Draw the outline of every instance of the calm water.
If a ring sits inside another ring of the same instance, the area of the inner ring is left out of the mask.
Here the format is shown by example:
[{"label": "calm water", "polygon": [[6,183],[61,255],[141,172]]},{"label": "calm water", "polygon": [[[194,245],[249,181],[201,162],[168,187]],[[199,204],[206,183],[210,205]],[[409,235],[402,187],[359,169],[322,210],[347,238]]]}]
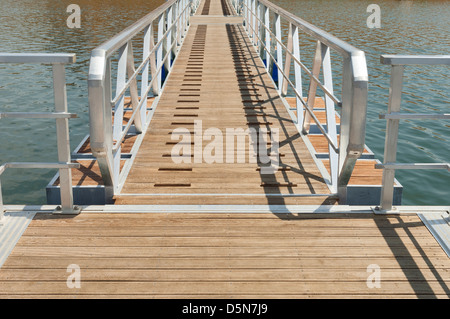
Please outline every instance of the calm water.
[{"label": "calm water", "polygon": [[[366,27],[367,6],[375,1],[349,0],[303,0],[297,1],[277,0],[273,2],[304,19],[350,43],[366,52],[370,79],[366,143],[374,152],[378,159],[382,160],[384,150],[385,120],[378,120],[378,114],[386,112],[387,106],[390,68],[379,63],[379,54],[449,54],[450,48],[450,1],[376,1],[381,8],[381,29],[370,29]],[[66,68],[69,111],[77,113],[79,118],[70,121],[72,150],[89,131],[87,80],[90,53],[92,49],[164,2],[138,0],[128,1],[44,0],[40,1],[22,0],[0,0],[0,52],[69,52],[77,54],[77,63]],[[53,110],[51,70],[48,66],[30,65],[22,66],[0,65],[0,111],[48,111]],[[56,142],[54,120],[22,120],[2,119],[0,123],[0,163],[12,161],[56,161]],[[401,121],[398,158],[398,162],[448,162],[450,150],[450,123],[442,121]],[[402,107],[406,111],[423,113],[430,112],[450,113],[448,67],[407,67],[405,74],[404,91]],[[450,174],[444,171],[399,171],[396,176],[404,187],[404,204],[427,205],[450,205]],[[10,170],[2,176],[3,193],[6,203],[18,203],[40,204],[45,203],[45,187],[55,172],[46,170]],[[80,29],[68,29],[66,25],[66,7],[72,3],[77,3],[82,9],[82,24]],[[307,64],[313,46],[311,41],[303,39],[302,53]],[[336,74],[340,72],[337,65]]]}]

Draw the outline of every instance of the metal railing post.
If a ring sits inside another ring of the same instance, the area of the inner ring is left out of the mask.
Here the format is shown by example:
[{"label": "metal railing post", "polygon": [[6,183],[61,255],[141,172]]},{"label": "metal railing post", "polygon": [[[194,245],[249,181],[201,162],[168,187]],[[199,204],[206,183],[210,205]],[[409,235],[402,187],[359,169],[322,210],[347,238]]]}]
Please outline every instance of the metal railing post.
[{"label": "metal railing post", "polygon": [[[404,66],[402,65],[393,65],[391,68],[391,73],[388,108],[388,114],[400,111]],[[388,119],[386,126],[386,134],[384,158],[383,162],[384,164],[396,161],[397,145],[398,139],[399,119]],[[381,210],[385,210],[388,211],[392,209],[394,187],[395,169],[384,168],[382,178],[381,205]]]},{"label": "metal railing post", "polygon": [[346,201],[346,189],[357,160],[364,151],[367,107],[368,81],[368,76],[365,55],[361,50],[353,53],[350,57],[344,59],[342,104],[340,126],[339,161],[338,191],[340,200],[344,205]]},{"label": "metal railing post", "polygon": [[[327,132],[335,145],[338,145],[337,140],[336,120],[335,115],[335,105],[333,100],[327,95],[325,95],[326,120],[327,126]],[[334,95],[333,85],[333,81],[331,65],[330,52],[329,47],[324,44],[321,44],[323,70],[324,86]],[[337,192],[338,168],[338,154],[329,144],[329,158],[330,170],[331,184],[334,191]]]},{"label": "metal railing post", "polygon": [[[114,110],[114,122],[113,139],[113,143],[117,143],[113,152],[113,156],[114,166],[113,170],[114,186],[116,190],[119,186],[120,167],[121,153],[121,145],[120,140],[122,133],[123,118],[124,108],[124,95],[121,95],[115,105]],[[116,86],[116,92],[120,92],[125,86],[126,80],[127,63],[128,49],[128,43],[119,48],[119,54],[117,71]]]},{"label": "metal railing post", "polygon": [[252,35],[252,41],[253,45],[257,46],[256,31],[256,16],[255,18],[256,10],[256,0],[251,0],[251,13],[252,13],[251,17]]},{"label": "metal railing post", "polygon": [[[54,93],[55,111],[68,113],[65,74],[65,68],[63,64],[53,64],[52,68],[53,70],[53,87]],[[56,121],[57,145],[58,155],[58,161],[64,163],[70,163],[71,160],[69,130],[68,118],[57,118]],[[61,210],[64,213],[73,213],[72,173],[70,168],[59,168],[60,180]]]},{"label": "metal railing post", "polygon": [[[160,43],[158,49],[157,48],[156,61],[156,66],[157,68],[161,68],[160,72],[157,75],[157,92],[154,93],[158,95],[159,95],[162,87],[162,70],[163,66],[161,66],[162,62],[163,54],[163,43]],[[158,24],[158,35],[157,42],[159,43],[162,39],[164,34],[165,14],[166,13],[162,13],[159,17]]]},{"label": "metal railing post", "polygon": [[[298,92],[300,96],[296,96],[296,113],[297,121],[296,123],[299,129],[303,122],[303,105],[300,99],[303,95],[302,82],[302,78],[301,67],[298,63],[294,63],[295,87]],[[295,59],[301,61],[300,51],[299,38],[298,27],[294,25],[292,31],[293,35],[292,36],[293,54]]]},{"label": "metal railing post", "polygon": [[[289,78],[291,66],[291,54],[293,47],[293,36],[292,31],[293,31],[291,22],[290,24],[289,22],[288,38],[285,57],[284,71],[285,77]],[[287,94],[288,86],[288,81],[283,81],[283,84],[281,92],[282,96],[284,96]]]},{"label": "metal railing post", "polygon": [[275,13],[275,17],[274,21],[275,27],[275,35],[277,39],[278,40],[276,45],[277,55],[277,59],[278,67],[277,65],[278,77],[278,91],[281,95],[281,92],[283,85],[284,80],[282,72],[283,68],[283,56],[282,47],[280,43],[282,39],[281,26],[281,18],[279,14]]},{"label": "metal railing post", "polygon": [[258,1],[257,6],[257,24],[258,36],[257,43],[258,55],[261,56],[262,45],[262,41],[263,27],[261,22],[262,12],[263,5]]},{"label": "metal railing post", "polygon": [[[135,72],[134,61],[134,57],[133,50],[132,41],[129,41],[127,46],[128,46],[126,62],[127,78],[131,78]],[[140,101],[138,91],[136,77],[130,82],[130,92],[132,107],[133,110],[136,110],[138,106]],[[142,113],[139,110],[136,115],[134,120],[136,132],[140,133],[143,132],[144,122],[145,124],[145,116],[141,118]]]},{"label": "metal railing post", "polygon": [[172,66],[172,37],[173,33],[172,31],[173,11],[173,7],[168,8],[167,17],[167,22],[168,34],[166,38],[166,52],[168,53],[168,57],[166,61],[166,69],[168,70],[168,74],[171,70]]},{"label": "metal railing post", "polygon": [[[141,80],[141,89],[140,100],[144,100],[146,101],[148,97],[148,93],[146,93],[148,88],[149,82],[150,69],[153,69],[153,66],[151,64],[153,60],[152,56],[149,57],[152,46],[153,39],[152,35],[153,31],[152,23],[144,29],[143,53],[143,57],[144,61],[148,56],[150,60],[145,63],[142,73]],[[147,104],[145,101],[140,110],[140,116],[142,123],[142,130],[146,130],[146,124]]]},{"label": "metal railing post", "polygon": [[266,31],[271,28],[270,27],[270,10],[266,5],[264,8],[264,20],[266,29],[265,30],[265,49],[266,69],[269,73],[270,71],[271,57],[270,58],[271,52],[270,53],[271,48],[271,37],[270,32]]},{"label": "metal railing post", "polygon": [[[317,40],[315,53],[311,72],[313,76],[317,78],[319,77],[322,61],[322,54],[321,52],[322,46],[320,41]],[[311,110],[315,109],[314,108],[317,89],[317,82],[311,78],[310,80],[307,99],[307,107]],[[302,130],[304,134],[308,134],[309,132],[312,117],[307,111],[304,118],[303,126]]]}]

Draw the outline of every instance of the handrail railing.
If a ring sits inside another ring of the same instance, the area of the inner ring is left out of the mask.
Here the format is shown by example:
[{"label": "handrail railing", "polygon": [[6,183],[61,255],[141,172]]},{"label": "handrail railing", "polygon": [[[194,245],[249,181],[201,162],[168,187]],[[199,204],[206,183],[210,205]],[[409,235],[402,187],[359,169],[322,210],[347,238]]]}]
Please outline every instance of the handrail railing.
[{"label": "handrail railing", "polygon": [[400,113],[404,68],[408,65],[450,65],[450,55],[435,56],[421,55],[381,55],[381,64],[391,65],[391,73],[388,108],[387,114],[380,114],[380,119],[385,119],[387,120],[384,156],[383,164],[377,164],[374,168],[383,169],[381,198],[379,210],[386,212],[393,211],[393,199],[395,170],[400,169],[445,169],[450,172],[450,163],[396,163],[396,158],[399,127],[399,120],[404,119],[411,120],[434,119],[432,120],[443,119],[450,120],[450,114],[428,114],[406,113]]},{"label": "handrail railing", "polygon": [[[29,54],[13,53],[0,53],[0,63],[32,63],[51,64],[53,72],[53,88],[54,94],[55,112],[14,112],[0,113],[0,118],[47,118],[56,120],[58,158],[58,162],[53,163],[25,162],[20,162],[6,163],[0,166],[0,177],[7,168],[26,168],[59,169],[61,206],[59,211],[66,214],[79,212],[78,208],[73,206],[72,178],[71,171],[72,168],[79,168],[80,164],[71,162],[68,119],[76,117],[76,114],[68,113],[67,102],[65,74],[65,64],[70,64],[75,62],[75,54],[47,54],[33,53]],[[0,183],[0,223],[3,218],[4,212],[2,193]]]},{"label": "handrail railing", "polygon": [[[147,107],[147,99],[149,95],[161,95],[164,71],[170,72],[173,59],[178,52],[176,48],[182,44],[188,27],[191,13],[198,8],[199,0],[170,0],[156,9],[92,51],[89,74],[90,143],[93,154],[97,159],[106,189],[106,196],[111,197],[119,188],[121,149],[121,145],[133,124],[137,133],[143,132],[148,124],[149,119]],[[134,65],[133,42],[143,31],[143,42],[142,61],[136,69]],[[123,128],[124,104],[125,93],[129,91],[131,96],[132,113],[127,125]],[[114,90],[116,95],[112,96],[112,64],[116,53],[118,55],[117,72]],[[138,86],[138,79],[140,75],[140,93]]]},{"label": "handrail railing", "polygon": [[[365,144],[365,131],[367,104],[368,76],[366,61],[364,52],[296,16],[266,0],[232,0],[232,4],[236,11],[243,15],[245,28],[251,40],[266,61],[266,67],[269,72],[272,65],[276,66],[278,75],[278,90],[281,95],[286,95],[289,84],[296,97],[296,104],[297,124],[304,134],[308,134],[311,122],[313,120],[326,139],[329,145],[330,175],[332,188],[338,192],[341,204],[346,202],[346,188],[356,162],[364,150]],[[299,38],[299,30],[317,41],[316,49],[311,71],[301,62]],[[331,66],[330,49],[335,51],[343,58],[342,93],[342,101],[337,98],[333,90],[333,78]],[[318,87],[324,92],[327,123],[326,128],[320,123],[314,113],[314,107],[316,94]],[[341,106],[340,137],[338,145],[335,117],[335,105]],[[309,77],[309,87],[305,102],[302,87],[302,71]],[[281,26],[281,18],[289,24],[289,29],[286,45],[283,41]],[[294,82],[290,78],[291,61],[294,67]],[[323,84],[319,79],[321,68],[323,72]]]}]

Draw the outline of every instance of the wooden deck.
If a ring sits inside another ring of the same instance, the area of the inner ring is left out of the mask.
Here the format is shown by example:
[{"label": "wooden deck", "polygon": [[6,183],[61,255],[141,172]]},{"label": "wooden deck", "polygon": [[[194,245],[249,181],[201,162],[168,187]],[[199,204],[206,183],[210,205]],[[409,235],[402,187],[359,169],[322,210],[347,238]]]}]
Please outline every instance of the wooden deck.
[{"label": "wooden deck", "polygon": [[[338,214],[334,215],[305,214],[299,215],[279,214],[107,214],[83,213],[75,217],[38,214],[31,223],[0,271],[0,298],[263,298],[450,298],[450,260],[417,216],[390,217],[367,214],[355,215]],[[81,288],[69,289],[66,284],[69,274],[67,267],[74,264],[80,266]],[[366,269],[375,265],[380,269],[380,288],[369,288],[366,281],[372,273]]]}]

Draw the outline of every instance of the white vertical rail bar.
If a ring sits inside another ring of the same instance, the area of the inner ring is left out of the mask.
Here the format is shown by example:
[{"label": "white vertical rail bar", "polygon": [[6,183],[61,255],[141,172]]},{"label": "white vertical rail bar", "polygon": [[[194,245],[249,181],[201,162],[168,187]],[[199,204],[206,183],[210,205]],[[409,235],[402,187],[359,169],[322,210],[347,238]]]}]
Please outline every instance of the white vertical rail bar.
[{"label": "white vertical rail bar", "polygon": [[[300,51],[299,36],[298,27],[294,25],[292,30],[293,52],[294,57],[299,61],[301,61]],[[300,96],[303,97],[302,82],[302,78],[301,67],[298,63],[294,63],[295,87]],[[303,105],[298,96],[296,96],[296,105],[297,121],[296,123],[299,129],[303,122]]]},{"label": "white vertical rail bar", "polygon": [[[127,56],[128,48],[128,44],[122,46],[119,50],[119,55],[117,75],[116,84],[116,92],[119,92],[125,86],[126,82]],[[122,132],[123,120],[124,96],[122,95],[115,105],[114,116],[113,143],[114,141],[119,142]],[[116,189],[118,188],[120,171],[121,145],[119,145],[116,151],[113,151],[114,170],[113,175],[114,181],[114,185]]]},{"label": "white vertical rail bar", "polygon": [[269,73],[270,71],[271,57],[269,52],[271,48],[271,34],[266,30],[271,28],[270,27],[270,9],[266,6],[265,5],[264,12],[264,18],[265,26],[267,29],[265,29],[265,43],[266,49],[265,53],[266,65],[266,69]]},{"label": "white vertical rail bar", "polygon": [[[404,65],[393,65],[391,71],[390,87],[388,107],[388,114],[400,111],[402,87],[403,85],[403,79]],[[388,119],[386,126],[386,134],[384,158],[383,164],[391,162],[391,163],[396,161],[397,146],[398,139],[399,119]],[[388,211],[392,209],[394,187],[395,169],[384,168],[382,178],[381,205],[381,210],[385,210]]]},{"label": "white vertical rail bar", "polygon": [[[158,33],[157,44],[161,41],[164,34],[164,27],[165,13],[162,13],[159,18],[158,23]],[[156,68],[160,68],[162,62],[163,52],[163,43],[160,43],[160,44],[157,50],[157,63]],[[162,67],[160,71],[157,75],[157,92],[154,93],[158,95],[159,95],[161,91],[162,85]]]},{"label": "white vertical rail bar", "polygon": [[[289,23],[288,38],[285,56],[284,74],[285,74],[287,78],[289,78],[291,65],[291,54],[293,47],[292,23]],[[283,83],[281,92],[284,97],[287,93],[288,87],[288,81],[285,80],[283,75]]]},{"label": "white vertical rail bar", "polygon": [[248,21],[247,23],[248,15],[248,9],[247,11],[248,0],[243,0],[244,4],[243,9],[243,13],[244,27],[247,32],[248,32]]},{"label": "white vertical rail bar", "polygon": [[251,37],[250,30],[250,20],[251,14],[249,9],[251,5],[251,0],[245,0],[246,2],[246,20],[247,32],[250,37]]},{"label": "white vertical rail bar", "polygon": [[257,33],[258,31],[257,40],[257,45],[258,55],[262,54],[261,53],[261,49],[262,43],[261,45],[262,33],[262,26],[260,20],[261,22],[261,11],[262,5],[258,0],[256,11],[257,9],[256,15],[257,13]]},{"label": "white vertical rail bar", "polygon": [[[65,75],[65,68],[63,64],[53,64],[53,85],[54,93],[55,111],[68,113]],[[58,118],[56,121],[57,145],[58,153],[58,162],[70,163],[71,159],[70,154],[69,126],[67,118]],[[70,168],[59,168],[60,180],[60,191],[62,212],[67,213],[73,212],[72,172]]]},{"label": "white vertical rail bar", "polygon": [[[321,48],[321,42],[317,41],[316,49],[311,72],[314,77],[318,78],[320,72],[322,61]],[[310,110],[314,109],[315,100],[317,88],[317,83],[311,78],[310,80],[307,99],[307,105]],[[305,114],[303,125],[303,134],[307,134],[309,131],[312,118],[308,111]]]},{"label": "white vertical rail bar", "polygon": [[[142,73],[141,80],[141,100],[147,100],[148,96],[146,93],[148,88],[149,80],[150,61],[152,61],[152,58],[150,56],[150,60],[145,63]],[[151,24],[144,29],[143,55],[144,61],[148,57],[151,49],[152,35],[153,31],[152,24]],[[142,128],[145,129],[147,108],[147,103],[144,102],[144,104],[139,112],[140,112],[140,116],[143,125]]]},{"label": "white vertical rail bar", "polygon": [[[180,31],[182,22],[182,18],[180,14],[181,12],[181,10],[182,0],[178,0],[174,5],[175,9],[175,18],[176,22],[175,31],[175,37],[174,37],[177,44],[176,44],[175,48],[176,50],[181,41],[180,40]],[[180,19],[177,18],[180,16]]]},{"label": "white vertical rail bar", "polygon": [[[132,41],[128,41],[127,60],[127,74],[128,78],[131,78],[135,72],[134,61],[134,56],[133,52]],[[136,77],[130,82],[130,93],[133,111],[138,107],[139,103],[139,97]],[[137,132],[140,133],[143,131],[143,127],[145,122],[145,117],[141,117],[141,112],[139,111],[136,115],[134,121],[135,127]]]},{"label": "white vertical rail bar", "polygon": [[[150,64],[151,78],[152,80],[156,78],[157,80],[153,82],[152,86],[153,84],[152,90],[153,88],[153,94],[155,95],[159,94],[158,82],[158,74],[156,73],[157,69],[157,53],[153,52],[151,57],[150,58]],[[151,51],[155,48],[154,35],[153,24],[150,24],[150,28],[149,32],[150,36],[150,51]]]},{"label": "white vertical rail bar", "polygon": [[168,34],[166,38],[166,52],[168,52],[168,57],[166,61],[166,67],[168,71],[168,73],[170,72],[172,67],[171,63],[172,59],[172,42],[173,30],[171,26],[172,26],[173,16],[173,7],[168,8],[167,17],[167,22]]},{"label": "white vertical rail bar", "polygon": [[[327,132],[334,145],[338,145],[337,142],[337,132],[336,128],[335,107],[334,101],[326,94],[325,95],[326,118],[327,122]],[[322,57],[324,82],[324,86],[326,87],[331,94],[334,94],[331,64],[330,51],[329,47],[324,44],[321,44]],[[333,191],[337,192],[338,168],[338,154],[329,144],[329,157],[330,169],[331,183]]]},{"label": "white vertical rail bar", "polygon": [[279,14],[275,13],[275,17],[274,21],[275,25],[275,35],[278,40],[276,45],[277,51],[277,60],[278,68],[277,66],[278,76],[278,91],[281,95],[281,92],[283,85],[284,80],[282,72],[283,68],[283,56],[282,47],[280,43],[282,41],[281,24],[281,18]]},{"label": "white vertical rail bar", "polygon": [[257,44],[256,33],[256,0],[251,0],[251,16],[252,24],[251,22],[252,28],[252,41],[253,45],[255,45]]}]

